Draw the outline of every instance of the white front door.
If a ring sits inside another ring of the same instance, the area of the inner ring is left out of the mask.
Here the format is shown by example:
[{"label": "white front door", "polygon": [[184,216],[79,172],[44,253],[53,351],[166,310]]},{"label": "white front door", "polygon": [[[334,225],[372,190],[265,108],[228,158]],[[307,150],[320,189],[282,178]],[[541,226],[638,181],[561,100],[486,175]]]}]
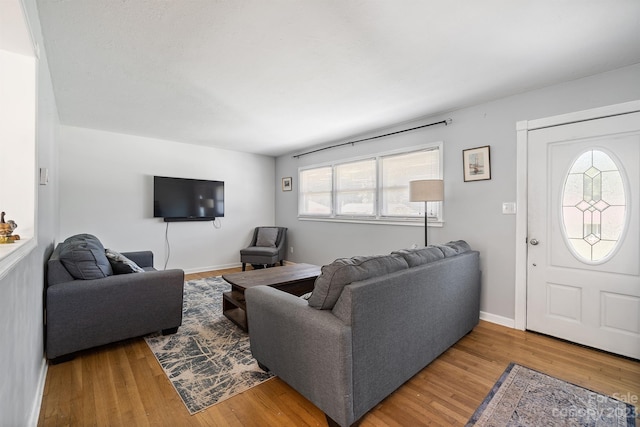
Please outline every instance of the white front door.
[{"label": "white front door", "polygon": [[640,359],[640,113],[636,112],[528,131],[527,177],[528,195],[527,307],[526,328],[532,330],[623,355]]}]

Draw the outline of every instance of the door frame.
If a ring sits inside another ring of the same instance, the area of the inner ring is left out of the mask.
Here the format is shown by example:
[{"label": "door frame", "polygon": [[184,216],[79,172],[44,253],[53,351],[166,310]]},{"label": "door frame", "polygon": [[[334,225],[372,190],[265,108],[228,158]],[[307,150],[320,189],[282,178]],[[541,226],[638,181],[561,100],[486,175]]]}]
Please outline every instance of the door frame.
[{"label": "door frame", "polygon": [[516,201],[517,205],[515,243],[516,256],[515,277],[515,311],[514,328],[521,330],[526,330],[527,308],[527,279],[528,233],[528,131],[603,118],[640,111],[640,100],[628,102],[533,120],[517,121],[516,126],[517,157],[516,162],[517,177]]}]

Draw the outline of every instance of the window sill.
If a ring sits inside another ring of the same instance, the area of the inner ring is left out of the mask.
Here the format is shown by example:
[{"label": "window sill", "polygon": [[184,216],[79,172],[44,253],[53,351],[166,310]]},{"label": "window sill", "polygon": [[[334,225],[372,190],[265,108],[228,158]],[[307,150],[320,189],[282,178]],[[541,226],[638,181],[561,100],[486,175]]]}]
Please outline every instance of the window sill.
[{"label": "window sill", "polygon": [[[302,221],[329,222],[365,224],[374,225],[388,225],[401,226],[424,227],[424,220],[422,219],[417,221],[413,220],[403,220],[381,219],[371,219],[353,218],[355,219],[343,218],[315,217],[299,216],[297,220]],[[444,221],[428,221],[428,227],[444,227]]]},{"label": "window sill", "polygon": [[32,238],[28,238],[9,244],[0,244],[0,279],[4,278],[9,271],[21,260],[27,256],[37,245],[36,239]]}]

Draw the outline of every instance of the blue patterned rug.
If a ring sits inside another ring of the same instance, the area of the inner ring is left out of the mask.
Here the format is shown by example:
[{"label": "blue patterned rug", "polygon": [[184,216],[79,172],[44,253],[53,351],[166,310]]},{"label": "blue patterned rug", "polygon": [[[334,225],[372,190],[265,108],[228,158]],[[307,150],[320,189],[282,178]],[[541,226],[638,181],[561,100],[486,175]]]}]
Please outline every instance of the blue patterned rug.
[{"label": "blue patterned rug", "polygon": [[272,377],[260,369],[251,354],[248,335],[222,315],[222,293],[230,290],[230,285],[219,277],[185,281],[183,307],[183,323],[176,334],[167,336],[153,335],[144,338],[189,411],[192,415],[210,406],[244,391]]},{"label": "blue patterned rug", "polygon": [[511,363],[467,424],[467,426],[596,426],[635,426],[635,407],[632,405],[519,365]]}]

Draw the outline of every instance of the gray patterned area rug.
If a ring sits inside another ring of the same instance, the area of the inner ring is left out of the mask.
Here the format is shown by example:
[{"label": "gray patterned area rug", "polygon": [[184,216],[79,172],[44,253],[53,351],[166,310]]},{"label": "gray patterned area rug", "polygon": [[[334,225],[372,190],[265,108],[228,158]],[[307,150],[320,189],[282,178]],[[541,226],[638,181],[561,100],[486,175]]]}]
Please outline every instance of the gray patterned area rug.
[{"label": "gray patterned area rug", "polygon": [[185,282],[183,306],[183,323],[176,334],[167,336],[156,334],[144,338],[189,411],[192,415],[269,379],[273,376],[261,370],[251,354],[248,335],[222,315],[222,293],[230,290],[231,286],[220,277],[193,280]]},{"label": "gray patterned area rug", "polygon": [[635,426],[635,407],[632,405],[519,365],[511,363],[467,424],[467,426],[596,426]]}]

